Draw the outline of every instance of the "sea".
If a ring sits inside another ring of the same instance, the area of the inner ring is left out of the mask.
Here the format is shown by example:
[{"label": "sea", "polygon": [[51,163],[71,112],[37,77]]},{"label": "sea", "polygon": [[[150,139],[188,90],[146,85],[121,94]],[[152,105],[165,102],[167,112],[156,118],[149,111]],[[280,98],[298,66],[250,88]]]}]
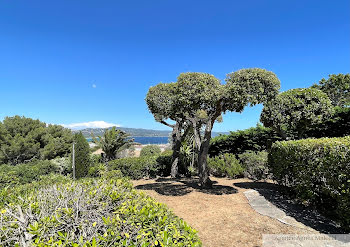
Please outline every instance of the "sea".
[{"label": "sea", "polygon": [[[134,139],[134,142],[139,143],[144,145],[147,144],[165,144],[169,143],[169,137],[130,137]],[[92,142],[92,138],[87,138],[88,143],[89,142]]]}]

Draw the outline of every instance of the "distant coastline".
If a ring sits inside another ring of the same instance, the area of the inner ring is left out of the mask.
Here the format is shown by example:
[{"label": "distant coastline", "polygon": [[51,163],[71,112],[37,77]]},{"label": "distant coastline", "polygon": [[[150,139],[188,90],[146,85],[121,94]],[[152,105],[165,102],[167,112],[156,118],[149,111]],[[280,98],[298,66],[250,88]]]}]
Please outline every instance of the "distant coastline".
[{"label": "distant coastline", "polygon": [[[129,138],[135,139],[134,140],[134,142],[137,143],[144,145],[151,144],[168,144],[169,142],[169,137],[167,136],[160,137],[156,136],[157,137],[151,137],[133,136]],[[91,137],[90,138],[86,138],[88,142],[92,142],[93,141]]]},{"label": "distant coastline", "polygon": [[[171,135],[171,131],[163,130],[140,129],[135,128],[117,127],[117,129],[119,129],[125,132],[131,136],[132,138],[139,137],[152,137],[167,138]],[[90,139],[88,138],[92,138],[92,134],[97,137],[98,136],[102,136],[104,133],[106,129],[104,128],[86,128],[88,129],[77,130],[73,130],[73,132],[82,132],[85,138]],[[228,134],[228,132],[212,132],[212,137],[218,136],[220,134]]]}]

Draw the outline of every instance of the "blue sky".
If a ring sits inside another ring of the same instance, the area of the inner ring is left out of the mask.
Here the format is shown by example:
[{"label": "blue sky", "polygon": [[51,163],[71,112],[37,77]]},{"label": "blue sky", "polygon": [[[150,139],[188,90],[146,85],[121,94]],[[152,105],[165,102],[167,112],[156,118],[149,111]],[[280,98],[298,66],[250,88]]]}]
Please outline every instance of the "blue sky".
[{"label": "blue sky", "polygon": [[[0,121],[6,116],[21,115],[34,118],[50,123],[65,124],[95,121],[103,121],[128,127],[168,129],[156,122],[148,111],[144,99],[149,87],[160,82],[175,81],[179,73],[189,71],[211,73],[223,80],[227,73],[243,68],[260,67],[275,72],[281,81],[281,91],[299,87],[307,87],[332,73],[350,73],[350,0],[325,1],[300,0],[290,1],[273,0],[255,1],[181,1],[156,0],[144,1],[91,1],[87,0],[81,1],[62,0],[58,1],[32,1],[0,0]],[[224,116],[224,122],[215,126],[214,131],[228,131],[256,126],[262,106],[246,109],[243,114],[229,113]]]}]

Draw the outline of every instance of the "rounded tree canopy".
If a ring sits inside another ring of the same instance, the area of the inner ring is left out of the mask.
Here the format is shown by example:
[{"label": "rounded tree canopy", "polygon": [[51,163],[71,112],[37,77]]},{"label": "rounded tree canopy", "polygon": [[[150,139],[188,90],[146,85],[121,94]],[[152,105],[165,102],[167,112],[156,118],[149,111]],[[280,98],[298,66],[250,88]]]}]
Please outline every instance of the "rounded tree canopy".
[{"label": "rounded tree canopy", "polygon": [[176,83],[161,83],[149,89],[146,98],[146,102],[150,111],[158,122],[170,119],[175,121],[179,118],[183,119],[189,117],[205,118],[218,117],[227,111],[242,112],[245,106],[249,105],[251,106],[269,101],[277,95],[280,87],[280,81],[273,72],[257,68],[242,69],[233,73],[228,74],[225,80],[227,84],[221,84],[220,80],[214,76],[208,73],[192,72],[181,73],[178,77]]},{"label": "rounded tree canopy", "polygon": [[302,88],[298,89],[291,89],[280,94],[273,100],[264,105],[260,120],[266,127],[271,127],[279,131],[293,130],[302,133],[307,125],[318,123],[329,117],[333,113],[333,108],[330,100],[327,95],[318,89],[310,88]]},{"label": "rounded tree canopy", "polygon": [[156,121],[160,121],[164,120],[169,119],[175,120],[177,115],[176,108],[176,96],[177,98],[176,89],[176,83],[160,83],[155,86],[151,87],[148,92],[145,100],[151,113],[153,114]]},{"label": "rounded tree canopy", "polygon": [[250,68],[248,69],[242,69],[232,73],[227,74],[226,79],[225,78],[227,88],[226,103],[226,109],[230,111],[241,112],[245,109],[243,108],[248,105],[253,106],[261,103],[265,103],[274,98],[275,98],[279,91],[280,87],[280,81],[277,77],[273,72],[258,68]]},{"label": "rounded tree canopy", "polygon": [[209,116],[215,109],[217,102],[221,100],[224,92],[224,85],[221,84],[219,79],[212,75],[207,73],[193,72],[186,72],[179,75],[177,79],[177,91],[178,95],[177,100],[179,108],[182,111],[187,113],[190,115],[198,114],[198,112],[204,111]]}]

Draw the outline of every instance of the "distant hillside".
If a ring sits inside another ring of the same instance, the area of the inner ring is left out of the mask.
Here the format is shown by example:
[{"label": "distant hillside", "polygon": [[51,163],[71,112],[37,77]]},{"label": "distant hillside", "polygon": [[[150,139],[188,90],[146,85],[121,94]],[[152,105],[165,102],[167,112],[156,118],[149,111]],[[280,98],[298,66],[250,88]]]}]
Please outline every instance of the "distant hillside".
[{"label": "distant hillside", "polygon": [[[131,136],[136,137],[168,137],[171,133],[171,131],[161,130],[153,130],[149,129],[135,128],[117,127],[117,129],[119,129],[127,133]],[[79,130],[73,130],[73,132],[77,132],[81,131],[86,138],[90,138],[92,133],[96,136],[100,136],[104,134],[105,129],[101,128],[85,128],[87,129]],[[229,134],[227,133],[221,132],[223,133],[216,132],[212,132],[212,137],[214,137],[220,134]]]}]

